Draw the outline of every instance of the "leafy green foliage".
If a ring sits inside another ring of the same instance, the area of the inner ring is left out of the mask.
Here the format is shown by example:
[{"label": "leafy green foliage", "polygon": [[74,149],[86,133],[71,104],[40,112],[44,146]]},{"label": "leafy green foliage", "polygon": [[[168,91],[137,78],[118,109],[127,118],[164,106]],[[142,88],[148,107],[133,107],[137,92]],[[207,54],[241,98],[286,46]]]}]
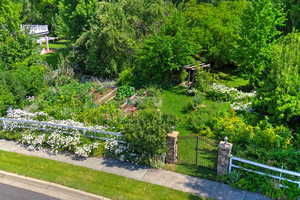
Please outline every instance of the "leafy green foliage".
[{"label": "leafy green foliage", "polygon": [[93,18],[90,22],[90,26],[88,30],[79,37],[76,44],[78,48],[75,55],[74,62],[78,64],[77,70],[82,72],[107,78],[115,78],[124,69],[131,65],[136,46],[142,38],[156,30],[163,21],[168,8],[165,2],[161,0],[154,1],[144,0],[133,0],[129,1],[105,1],[99,2]]},{"label": "leafy green foliage", "polygon": [[174,12],[167,23],[162,27],[162,31],[158,34],[149,37],[145,40],[143,45],[139,51],[138,50],[136,61],[137,65],[134,70],[137,85],[145,83],[148,84],[156,84],[160,85],[167,84],[172,84],[176,83],[181,82],[180,78],[183,71],[182,66],[188,64],[195,62],[193,56],[200,48],[198,45],[194,43],[189,32],[185,30],[186,26],[186,21],[182,14],[178,12]]},{"label": "leafy green foliage", "polygon": [[285,20],[284,14],[282,8],[277,6],[270,0],[260,0],[256,1],[253,1],[245,11],[242,16],[242,20],[241,35],[239,49],[236,53],[236,62],[238,63],[251,79],[253,85],[260,85],[261,78],[268,72],[268,68],[272,57],[272,45],[277,37],[281,34],[277,28],[284,25],[283,24]]},{"label": "leafy green foliage", "polygon": [[93,17],[95,15],[95,11],[97,2],[97,0],[88,0],[90,1],[82,0],[64,0],[56,2],[58,3],[58,15],[56,18],[56,31],[57,35],[63,38],[67,38],[72,40],[75,41],[83,32],[85,30],[89,28],[89,22]]},{"label": "leafy green foliage", "polygon": [[299,34],[292,34],[285,37],[278,45],[274,51],[277,53],[272,62],[272,68],[270,72],[264,81],[263,87],[258,91],[259,97],[256,102],[257,109],[261,112],[268,114],[272,117],[274,121],[279,120],[286,123],[294,124],[296,125],[299,120],[300,114],[300,98],[299,94],[300,88],[300,57],[299,53],[300,47],[300,40]]},{"label": "leafy green foliage", "polygon": [[55,17],[58,11],[58,7],[59,1],[57,0],[19,0],[22,5],[21,17],[23,22],[27,24],[44,24],[48,25],[52,33],[54,33],[53,32],[55,28]]},{"label": "leafy green foliage", "polygon": [[38,108],[39,109],[47,113],[57,119],[71,119],[76,120],[78,115],[86,109],[88,109],[94,106],[91,93],[90,94],[91,85],[87,83],[85,84],[81,84],[77,82],[73,81],[72,83],[56,88],[49,88],[43,93],[39,97],[36,101]]},{"label": "leafy green foliage", "polygon": [[214,5],[209,3],[200,3],[196,0],[192,0],[187,3],[184,13],[187,19],[189,19],[189,31],[194,34],[198,43],[200,43],[203,48],[201,55],[206,57],[210,63],[216,63],[216,65],[220,65],[231,64],[234,60],[234,53],[238,50],[239,46],[238,41],[241,37],[240,33],[241,21],[240,17],[247,8],[249,3],[246,1],[221,1],[218,5]]},{"label": "leafy green foliage", "polygon": [[13,95],[8,89],[5,84],[4,86],[0,84],[0,88],[1,92],[0,97],[0,115],[4,114],[9,106],[11,106],[15,104],[14,96]]},{"label": "leafy green foliage", "polygon": [[130,86],[124,85],[125,86],[121,86],[117,89],[117,93],[116,95],[117,99],[121,100],[125,100],[123,99],[130,97],[134,94],[135,90],[135,88]]},{"label": "leafy green foliage", "polygon": [[[259,192],[268,196],[272,198],[273,199],[278,199],[295,200],[300,195],[300,191],[296,184],[290,183],[286,181],[281,181],[273,180],[266,176],[258,176],[253,173],[236,171],[230,175],[227,179],[226,182],[227,182],[236,187],[244,189],[250,191],[255,192]],[[279,184],[283,184],[287,186],[289,186],[285,188],[282,188],[278,187]]]},{"label": "leafy green foliage", "polygon": [[195,82],[194,87],[201,92],[208,92],[210,89],[211,84],[213,84],[213,82],[216,82],[217,78],[214,73],[212,73],[208,71],[206,71],[202,68],[198,69],[200,70],[197,70],[195,78]]},{"label": "leafy green foliage", "polygon": [[155,159],[166,153],[166,138],[168,133],[173,130],[173,128],[176,123],[176,121],[173,116],[168,115],[152,110],[144,110],[146,111],[141,111],[134,115],[130,116],[127,123],[126,123],[123,131],[124,135],[124,141],[128,142],[130,151],[138,155],[141,161],[147,164],[150,164],[150,159]]},{"label": "leafy green foliage", "polygon": [[0,25],[1,23],[0,30],[0,62],[4,63],[9,70],[11,64],[18,62],[23,62],[23,60],[37,53],[35,47],[36,46],[34,42],[30,37],[20,30],[21,21],[20,20],[20,5],[8,0],[0,0]]}]

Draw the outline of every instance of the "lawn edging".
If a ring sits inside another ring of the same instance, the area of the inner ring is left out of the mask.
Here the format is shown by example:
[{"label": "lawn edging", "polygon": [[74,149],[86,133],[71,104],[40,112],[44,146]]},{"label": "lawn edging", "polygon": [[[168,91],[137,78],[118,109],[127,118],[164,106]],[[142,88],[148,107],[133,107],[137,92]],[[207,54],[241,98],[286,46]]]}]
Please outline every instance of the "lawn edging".
[{"label": "lawn edging", "polygon": [[0,170],[0,179],[1,177],[0,183],[31,191],[61,199],[62,200],[70,200],[68,199],[77,200],[110,200],[107,198],[103,197],[92,194],[82,191],[67,187],[57,184],[44,181],[32,178],[19,175]]},{"label": "lawn edging", "polygon": [[0,150],[0,170],[9,172],[46,181],[55,183],[97,195],[104,196],[112,199],[133,200],[139,200],[142,198],[145,200],[150,200],[154,199],[161,200],[203,200],[208,198],[198,197],[192,194],[180,191],[154,184],[144,182],[117,175],[80,166],[73,165],[71,164],[53,160],[11,152]]}]

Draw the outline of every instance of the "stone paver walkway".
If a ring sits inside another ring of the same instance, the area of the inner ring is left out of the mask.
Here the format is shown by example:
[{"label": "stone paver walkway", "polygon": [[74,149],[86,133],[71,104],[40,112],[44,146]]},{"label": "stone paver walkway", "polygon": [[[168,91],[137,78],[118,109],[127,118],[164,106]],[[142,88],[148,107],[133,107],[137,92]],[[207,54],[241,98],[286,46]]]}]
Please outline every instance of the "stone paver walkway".
[{"label": "stone paver walkway", "polygon": [[30,151],[13,141],[0,140],[0,150],[14,152],[27,155],[40,157],[48,159],[55,160],[89,168],[114,174],[138,180],[171,188],[185,192],[192,193],[203,197],[207,197],[219,200],[268,200],[270,199],[259,194],[236,189],[222,183],[194,177],[160,169],[153,169],[134,165],[114,160],[110,160],[99,158],[90,158],[81,161],[77,160],[73,160],[71,156],[65,154],[51,155],[45,151]]}]

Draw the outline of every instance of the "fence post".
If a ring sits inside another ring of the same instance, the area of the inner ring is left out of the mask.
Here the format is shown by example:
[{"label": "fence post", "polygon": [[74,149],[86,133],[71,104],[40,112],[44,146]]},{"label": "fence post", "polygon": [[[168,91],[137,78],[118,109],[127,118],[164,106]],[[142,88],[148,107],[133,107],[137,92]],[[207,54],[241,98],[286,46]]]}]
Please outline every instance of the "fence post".
[{"label": "fence post", "polygon": [[220,175],[226,175],[228,172],[230,161],[231,152],[232,148],[233,145],[227,141],[227,137],[225,137],[224,140],[219,143],[218,150],[218,157],[217,170],[217,174]]},{"label": "fence post", "polygon": [[7,128],[5,120],[2,121],[3,125],[3,129],[6,130]]},{"label": "fence post", "polygon": [[177,162],[178,158],[178,138],[179,132],[173,131],[173,132],[168,134],[167,137],[167,150],[166,163],[173,164],[175,164]]}]

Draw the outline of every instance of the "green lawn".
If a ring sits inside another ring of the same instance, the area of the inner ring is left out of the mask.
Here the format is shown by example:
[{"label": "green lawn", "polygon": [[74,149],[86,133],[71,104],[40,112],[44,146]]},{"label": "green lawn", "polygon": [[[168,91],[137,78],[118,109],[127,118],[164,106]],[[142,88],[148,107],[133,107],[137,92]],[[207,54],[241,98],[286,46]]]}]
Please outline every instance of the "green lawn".
[{"label": "green lawn", "polygon": [[[215,166],[216,153],[217,147],[217,142],[212,139],[208,139],[204,137],[200,137],[199,144],[200,149],[200,153],[197,157],[198,161],[198,165],[195,165],[196,156],[195,152],[196,144],[196,137],[188,137],[198,135],[189,129],[188,113],[185,112],[185,108],[192,102],[193,97],[185,95],[183,87],[178,86],[168,90],[163,91],[162,98],[163,102],[162,107],[162,112],[175,115],[181,120],[177,125],[176,130],[180,132],[179,143],[178,141],[179,151],[179,158],[180,162],[176,166],[168,165],[166,167],[167,169],[190,175],[204,178],[208,178],[214,180],[216,179],[216,174],[214,170],[212,170]],[[205,105],[210,106],[215,102],[209,100],[205,100]]]},{"label": "green lawn", "polygon": [[205,199],[182,192],[164,187],[143,182],[115,175],[86,168],[55,161],[8,152],[0,151],[0,169],[6,171],[18,174],[64,185],[73,188],[96,194],[117,200],[195,200]]},{"label": "green lawn", "polygon": [[[60,40],[58,41],[50,42],[48,47],[56,52],[44,55],[45,59],[47,62],[51,67],[51,68],[56,69],[59,61],[60,55],[63,55],[67,50],[70,44],[70,41],[66,40]],[[45,45],[42,46],[45,48]]]},{"label": "green lawn", "polygon": [[[186,95],[184,88],[181,86],[176,86],[176,87],[163,91],[162,96],[163,103],[161,108],[162,112],[175,115],[181,120],[177,125],[176,130],[180,132],[179,143],[178,141],[179,151],[179,158],[180,162],[176,165],[167,165],[166,167],[167,169],[194,176],[215,180],[217,178],[215,173],[217,154],[217,148],[219,141],[203,136],[200,137],[198,148],[200,147],[200,153],[197,157],[198,161],[198,165],[195,165],[196,156],[195,151],[196,145],[196,141],[195,137],[186,137],[188,136],[199,135],[199,133],[193,132],[189,127],[189,113],[184,110],[192,101],[194,97]],[[214,72],[220,77],[219,82],[226,85],[230,87],[243,88],[247,88],[249,81],[238,77],[233,74],[221,72]],[[213,112],[217,109],[223,109],[229,106],[229,104],[225,102],[215,102],[209,99],[204,97],[203,104],[207,108]]]}]

